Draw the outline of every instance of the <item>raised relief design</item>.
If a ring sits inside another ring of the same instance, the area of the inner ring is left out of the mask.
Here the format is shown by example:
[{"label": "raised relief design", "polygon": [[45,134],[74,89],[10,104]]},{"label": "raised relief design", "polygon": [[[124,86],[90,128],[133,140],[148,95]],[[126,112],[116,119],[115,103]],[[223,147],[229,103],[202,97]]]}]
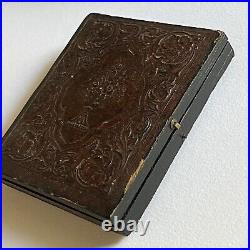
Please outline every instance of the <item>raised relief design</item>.
[{"label": "raised relief design", "polygon": [[170,99],[178,88],[177,80],[186,70],[193,59],[200,42],[205,38],[201,34],[170,30],[165,26],[157,26],[127,21],[110,21],[92,18],[85,25],[83,34],[80,33],[70,46],[62,59],[56,66],[37,96],[32,100],[32,105],[20,119],[18,124],[9,137],[5,146],[5,154],[17,162],[23,162],[28,171],[36,171],[42,174],[48,173],[49,178],[67,179],[80,190],[91,188],[93,193],[97,189],[108,195],[112,194],[118,181],[125,187],[128,180],[147,153],[163,125],[162,119],[166,114],[166,109]]}]

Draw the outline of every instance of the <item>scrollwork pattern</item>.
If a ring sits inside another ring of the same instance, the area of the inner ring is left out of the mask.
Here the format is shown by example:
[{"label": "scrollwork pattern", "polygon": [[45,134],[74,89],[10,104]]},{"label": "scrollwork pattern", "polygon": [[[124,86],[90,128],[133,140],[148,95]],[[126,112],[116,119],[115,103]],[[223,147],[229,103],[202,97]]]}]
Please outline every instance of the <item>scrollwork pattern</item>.
[{"label": "scrollwork pattern", "polygon": [[74,40],[62,59],[51,73],[37,96],[32,100],[32,105],[22,117],[6,143],[5,152],[12,160],[25,162],[28,169],[42,173],[48,173],[55,178],[75,180],[74,184],[80,189],[100,189],[107,194],[111,194],[121,176],[129,176],[134,172],[140,161],[145,156],[161,126],[166,106],[178,86],[177,80],[182,74],[192,61],[200,43],[205,37],[198,33],[190,33],[182,31],[173,31],[164,26],[138,24],[131,21],[109,21],[98,18],[93,18],[86,23],[85,31]]}]

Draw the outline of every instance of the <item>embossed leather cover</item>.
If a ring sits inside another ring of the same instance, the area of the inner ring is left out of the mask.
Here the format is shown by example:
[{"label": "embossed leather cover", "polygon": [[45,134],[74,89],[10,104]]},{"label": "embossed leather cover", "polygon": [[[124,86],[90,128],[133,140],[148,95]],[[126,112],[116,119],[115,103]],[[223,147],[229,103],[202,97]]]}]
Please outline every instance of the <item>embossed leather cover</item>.
[{"label": "embossed leather cover", "polygon": [[10,181],[51,199],[84,212],[98,218],[109,218],[119,204],[130,187],[131,183],[135,182],[143,168],[144,161],[165,125],[216,44],[221,34],[216,31],[106,16],[92,13],[86,18],[14,123],[3,138],[3,179]]}]

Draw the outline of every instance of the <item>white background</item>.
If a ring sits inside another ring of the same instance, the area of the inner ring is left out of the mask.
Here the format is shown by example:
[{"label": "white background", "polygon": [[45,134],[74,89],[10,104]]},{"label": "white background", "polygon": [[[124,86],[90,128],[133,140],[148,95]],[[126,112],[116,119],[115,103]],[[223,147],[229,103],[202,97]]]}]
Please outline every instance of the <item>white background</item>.
[{"label": "white background", "polygon": [[247,3],[111,3],[107,4],[101,3],[3,3],[3,134],[7,130],[27,100],[38,85],[86,15],[91,12],[95,12],[147,20],[225,30],[235,51],[236,56],[216,87],[203,111],[170,168],[153,199],[141,220],[152,220],[146,236],[142,237],[135,233],[128,237],[124,237],[111,233],[105,233],[93,224],[19,192],[3,186],[3,247],[155,247],[159,246],[170,247],[247,247],[247,241],[247,56],[248,52],[247,41]]}]

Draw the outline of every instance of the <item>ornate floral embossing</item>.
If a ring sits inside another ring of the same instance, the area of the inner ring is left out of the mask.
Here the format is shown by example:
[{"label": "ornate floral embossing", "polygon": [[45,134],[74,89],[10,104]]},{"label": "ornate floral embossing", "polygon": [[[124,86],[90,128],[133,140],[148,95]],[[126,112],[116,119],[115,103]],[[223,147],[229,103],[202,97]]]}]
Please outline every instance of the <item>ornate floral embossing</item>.
[{"label": "ornate floral embossing", "polygon": [[[13,160],[18,162],[23,161],[30,168],[51,178],[69,179],[75,188],[81,190],[89,188],[99,190],[108,195],[115,191],[116,182],[121,181],[124,188],[129,177],[147,153],[164,123],[160,117],[167,117],[166,108],[178,87],[178,80],[193,61],[200,43],[204,40],[205,36],[196,32],[185,32],[180,29],[174,30],[170,29],[166,26],[119,20],[115,21],[98,18],[92,18],[87,23],[84,29],[70,45],[63,57],[51,73],[37,96],[33,98],[32,105],[20,119],[18,124],[9,137],[4,148],[6,154]],[[127,176],[127,180],[122,180],[122,176]]]}]

